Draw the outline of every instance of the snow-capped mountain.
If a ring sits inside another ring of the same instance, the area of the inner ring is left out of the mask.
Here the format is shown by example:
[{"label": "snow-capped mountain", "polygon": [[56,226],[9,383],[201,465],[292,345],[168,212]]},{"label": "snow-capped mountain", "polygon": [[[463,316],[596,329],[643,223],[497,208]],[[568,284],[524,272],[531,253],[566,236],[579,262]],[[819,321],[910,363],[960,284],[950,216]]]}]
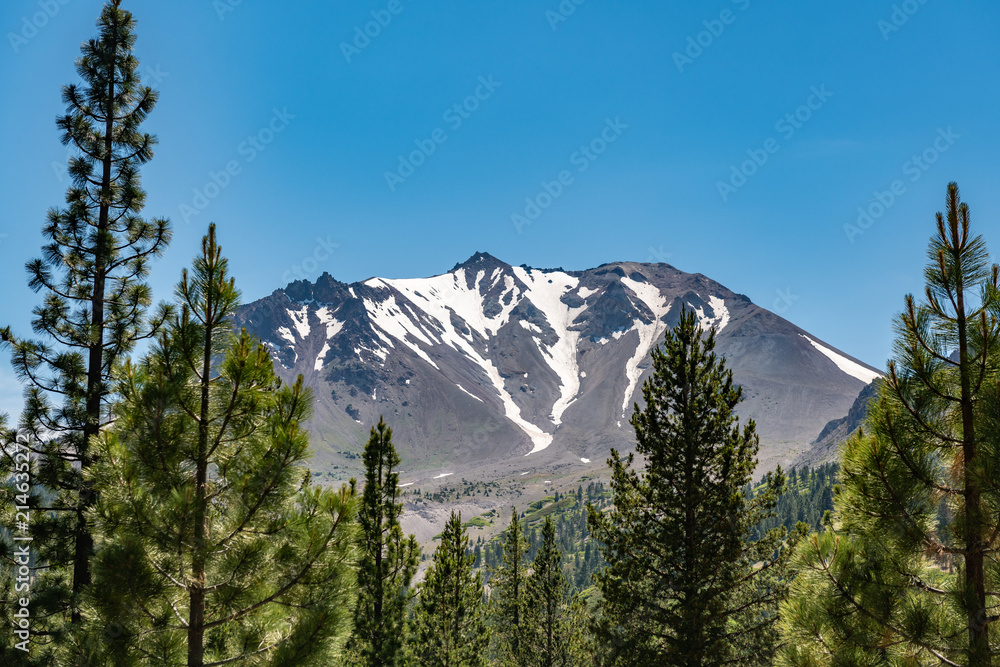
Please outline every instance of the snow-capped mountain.
[{"label": "snow-capped mountain", "polygon": [[522,457],[602,466],[610,447],[628,450],[635,437],[628,420],[649,368],[650,352],[686,307],[695,311],[702,326],[717,328],[717,347],[746,393],[740,415],[755,418],[762,441],[761,466],[789,461],[804,450],[826,423],[843,415],[878,372],[701,274],[686,274],[666,264],[611,263],[586,271],[544,270],[511,266],[487,254],[479,253],[445,274],[420,279],[373,279],[353,284],[340,283],[326,273],[314,283],[298,281],[240,309],[236,321],[271,347],[278,371],[289,380],[301,373],[316,394],[312,431],[318,466],[351,459],[364,446],[370,425],[383,414],[395,432],[394,440],[407,466],[419,470],[492,465]]}]

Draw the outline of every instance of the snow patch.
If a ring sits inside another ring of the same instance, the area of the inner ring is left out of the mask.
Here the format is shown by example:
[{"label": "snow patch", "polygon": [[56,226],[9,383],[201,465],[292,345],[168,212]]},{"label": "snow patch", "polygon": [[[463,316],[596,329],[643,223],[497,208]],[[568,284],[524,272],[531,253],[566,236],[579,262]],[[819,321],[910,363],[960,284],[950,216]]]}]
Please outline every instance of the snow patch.
[{"label": "snow patch", "polygon": [[[463,387],[460,384],[456,383],[456,387],[457,387],[462,391],[467,394],[471,397],[481,402],[485,402],[482,399],[477,396],[474,395]],[[409,383],[409,380],[407,380],[407,383]]]},{"label": "snow patch", "polygon": [[[503,296],[514,290],[514,297],[508,305],[504,305],[505,298],[501,298],[501,312],[490,318],[483,313],[483,302],[479,287],[486,273],[480,269],[472,288],[468,288],[465,268],[455,272],[422,279],[376,279],[379,283],[394,288],[415,303],[419,303],[419,308],[444,328],[444,333],[457,333],[451,325],[451,312],[455,313],[473,330],[488,338],[494,335],[509,319],[510,312],[516,304],[517,289],[511,276],[504,276],[506,289]],[[414,301],[419,297],[423,302]]]},{"label": "snow patch", "polygon": [[[478,272],[473,287],[468,288],[465,269],[461,268],[456,272],[423,279],[377,279],[381,284],[393,288],[409,299],[411,303],[436,324],[436,335],[442,344],[447,344],[464,354],[481,368],[497,392],[504,407],[506,417],[522,429],[533,442],[534,451],[539,451],[551,444],[552,436],[522,417],[519,408],[506,390],[503,379],[494,363],[486,357],[487,349],[481,353],[473,346],[472,341],[459,333],[452,323],[452,313],[461,318],[471,330],[486,338],[494,336],[509,320],[510,313],[517,304],[520,293],[512,276],[504,275],[505,290],[500,299],[501,311],[492,317],[484,315],[480,284],[485,275],[484,271]],[[388,334],[410,343],[403,338],[408,333],[419,339],[419,335],[401,323],[393,324],[388,320],[395,319],[390,313],[384,313],[378,323]],[[370,312],[378,309],[374,304],[365,303]],[[409,324],[415,324],[407,317]]]},{"label": "snow patch", "polygon": [[320,322],[326,326],[326,336],[327,340],[331,339],[339,333],[343,329],[344,323],[335,319],[327,306],[316,310],[316,315]]},{"label": "snow patch", "polygon": [[671,307],[657,288],[649,283],[635,281],[629,278],[623,277],[620,281],[641,299],[653,314],[654,318],[652,323],[647,324],[638,319],[634,320],[634,329],[638,332],[639,341],[634,354],[626,364],[626,374],[627,384],[622,406],[622,417],[624,418],[637,385],[642,373],[639,366],[643,359],[648,355],[668,327],[662,318],[669,312]]},{"label": "snow patch", "polygon": [[453,475],[455,473],[443,473],[434,477],[433,479],[440,479],[449,476]]},{"label": "snow patch", "polygon": [[580,286],[577,291],[578,295],[582,298],[585,299],[594,294],[597,293],[598,290]]},{"label": "snow patch", "polygon": [[697,320],[697,326],[706,332],[714,327],[717,333],[721,332],[728,324],[730,320],[730,314],[723,299],[709,295],[708,299],[709,305],[715,314],[714,316],[710,317],[706,314],[704,307],[696,307],[690,303],[686,304],[695,313]]},{"label": "snow patch", "polygon": [[316,359],[314,365],[314,371],[321,371],[323,367],[326,354],[330,351],[330,347],[328,341],[323,347]]},{"label": "snow patch", "polygon": [[[408,317],[404,317],[393,295],[384,301],[379,303],[364,298],[363,303],[376,333],[388,344],[392,347],[392,342],[385,336],[391,336],[405,345],[420,357],[435,368],[440,370],[437,365],[422,348],[415,343],[410,337],[429,346],[434,346],[431,335]],[[373,279],[368,283],[379,283],[382,279]]]},{"label": "snow patch", "polygon": [[799,335],[804,338],[815,348],[834,363],[841,371],[867,384],[871,383],[875,379],[882,376],[882,373],[871,370],[855,362],[850,360],[827,348],[803,334]]},{"label": "snow patch", "polygon": [[372,349],[364,347],[358,347],[353,349],[355,353],[362,361],[364,360],[361,353],[362,351],[366,351],[371,353],[379,358],[383,363],[386,359],[388,354],[384,349],[380,348]]},{"label": "snow patch", "polygon": [[581,462],[586,463],[590,463],[591,461],[591,460],[587,458],[581,457]]},{"label": "snow patch", "polygon": [[287,313],[292,320],[295,328],[299,335],[303,340],[307,338],[311,331],[308,321],[309,310],[308,306],[304,306],[300,311],[294,311],[286,309]]},{"label": "snow patch", "polygon": [[730,320],[730,314],[724,300],[718,297],[710,296],[709,299],[709,304],[716,315],[716,332],[719,333],[727,326]]},{"label": "snow patch", "polygon": [[[533,443],[532,453],[543,450],[552,443],[552,435],[523,417],[483,342],[492,339],[510,320],[510,312],[525,298],[541,311],[557,336],[554,344],[547,345],[535,340],[543,357],[560,381],[560,395],[552,407],[550,418],[552,424],[559,425],[564,412],[576,399],[580,389],[580,372],[577,364],[579,332],[568,331],[573,321],[586,307],[572,308],[561,302],[561,297],[579,287],[579,279],[560,271],[547,272],[514,267],[514,276],[495,269],[488,275],[480,269],[473,278],[464,267],[453,272],[423,279],[371,279],[364,284],[370,288],[394,290],[380,303],[365,298],[364,304],[376,333],[390,346],[390,338],[401,342],[438,369],[424,350],[437,345],[449,345],[479,366],[498,394],[507,417],[527,434]],[[499,284],[502,277],[503,283],[499,312],[487,316],[484,312],[483,291]],[[452,322],[460,317],[471,333],[460,333]],[[519,326],[534,333],[541,333],[541,327],[522,321]],[[517,282],[526,286],[523,294]]]},{"label": "snow patch", "polygon": [[277,331],[280,337],[294,345],[297,341],[295,337],[292,333],[287,327],[279,327]]},{"label": "snow patch", "polygon": [[398,485],[400,486],[398,487],[401,488],[412,486],[415,484],[413,483],[406,483]]},{"label": "snow patch", "polygon": [[[547,321],[557,334],[557,341],[550,347],[536,342],[544,357],[560,381],[560,396],[553,405],[550,417],[552,423],[558,426],[565,411],[576,399],[580,391],[580,382],[578,362],[580,332],[568,330],[578,316],[586,307],[571,308],[561,301],[561,297],[579,286],[579,279],[562,272],[545,272],[514,267],[515,274],[527,287],[524,296],[545,315]],[[542,447],[537,446],[528,454],[543,450],[551,441],[551,435],[548,442]]]}]

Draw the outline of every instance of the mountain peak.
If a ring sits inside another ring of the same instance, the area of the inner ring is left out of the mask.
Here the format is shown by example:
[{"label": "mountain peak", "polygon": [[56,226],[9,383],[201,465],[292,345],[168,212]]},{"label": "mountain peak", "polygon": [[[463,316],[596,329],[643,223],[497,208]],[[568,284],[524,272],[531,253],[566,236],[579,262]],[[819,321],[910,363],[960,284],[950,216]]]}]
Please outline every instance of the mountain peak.
[{"label": "mountain peak", "polygon": [[530,462],[602,461],[610,446],[624,450],[633,442],[627,419],[651,370],[651,352],[686,307],[696,313],[702,328],[716,327],[717,351],[746,393],[739,415],[757,420],[763,466],[788,461],[807,448],[826,423],[847,413],[872,369],[703,275],[686,273],[664,264],[618,261],[581,271],[512,266],[481,250],[447,273],[421,278],[377,278],[345,284],[324,273],[312,282],[300,279],[265,299],[243,306],[233,321],[268,345],[278,374],[288,382],[302,375],[316,393],[316,413],[310,425],[326,461],[342,466],[353,460],[342,453],[359,451],[368,436],[364,425],[384,414],[396,420],[401,449],[411,476],[427,470],[439,475],[491,468],[504,459],[519,467],[524,454],[537,454]]},{"label": "mountain peak", "polygon": [[288,284],[282,291],[293,301],[300,302],[315,300],[321,302],[327,302],[335,300],[339,294],[347,288],[346,284],[337,280],[325,270],[314,282],[304,279],[294,281]]},{"label": "mountain peak", "polygon": [[483,269],[487,268],[508,267],[509,265],[486,252],[477,251],[468,259],[464,262],[456,264],[451,271],[454,272],[461,268],[479,268]]}]

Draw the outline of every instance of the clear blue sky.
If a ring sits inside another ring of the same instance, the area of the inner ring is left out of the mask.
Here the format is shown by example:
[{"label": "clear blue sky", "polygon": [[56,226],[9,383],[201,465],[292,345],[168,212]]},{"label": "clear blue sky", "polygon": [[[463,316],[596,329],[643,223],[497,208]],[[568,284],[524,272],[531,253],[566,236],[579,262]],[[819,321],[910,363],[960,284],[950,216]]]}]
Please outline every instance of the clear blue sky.
[{"label": "clear blue sky", "polygon": [[[123,3],[138,18],[138,57],[162,99],[144,128],[160,137],[156,156],[143,173],[148,215],[171,217],[176,239],[151,276],[157,297],[165,299],[213,220],[247,301],[282,287],[295,266],[345,280],[436,275],[481,249],[514,264],[582,269],[613,260],[668,261],[684,271],[704,273],[861,359],[881,367],[891,353],[891,320],[907,292],[920,291],[925,248],[949,180],[959,181],[978,230],[995,247],[1000,241],[1000,192],[996,189],[1000,107],[1000,5],[991,0],[848,0],[832,3],[730,0],[690,3],[548,0],[481,3],[453,1],[273,2],[186,0]],[[62,85],[77,81],[73,65],[82,41],[94,36],[100,0],[7,0],[0,8],[0,65],[3,208],[0,214],[0,319],[27,333],[30,308],[39,300],[25,285],[23,263],[39,253],[45,210],[63,203],[66,154],[55,127]],[[900,195],[851,242],[844,228],[896,181]],[[568,183],[537,219],[517,230],[511,220],[563,173]],[[428,139],[435,151],[391,189],[385,174]],[[6,360],[0,368],[0,409],[13,410],[19,394]],[[768,160],[743,182],[731,172],[753,156]],[[231,162],[237,172],[222,189],[209,184]],[[355,38],[376,17],[387,25],[369,25],[370,41]],[[719,181],[741,186],[722,196]],[[933,164],[911,162],[926,152]]]}]

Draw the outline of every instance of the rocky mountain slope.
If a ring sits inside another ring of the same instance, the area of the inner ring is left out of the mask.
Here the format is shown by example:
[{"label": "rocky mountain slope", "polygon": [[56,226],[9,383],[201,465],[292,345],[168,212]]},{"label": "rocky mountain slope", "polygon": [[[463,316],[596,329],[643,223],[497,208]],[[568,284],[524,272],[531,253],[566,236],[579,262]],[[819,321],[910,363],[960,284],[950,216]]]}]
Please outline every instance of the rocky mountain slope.
[{"label": "rocky mountain slope", "polygon": [[318,471],[354,469],[371,424],[384,414],[404,462],[404,482],[439,479],[450,474],[489,474],[503,470],[602,468],[610,447],[629,450],[634,437],[629,418],[649,369],[649,353],[686,307],[695,311],[702,326],[718,329],[718,349],[746,392],[740,416],[756,419],[761,439],[761,469],[790,461],[807,449],[824,424],[844,415],[878,371],[702,275],[684,273],[667,264],[611,263],[586,271],[543,270],[511,265],[479,252],[447,273],[421,279],[372,279],[347,285],[324,273],[315,283],[298,281],[240,309],[235,320],[271,347],[278,372],[289,380],[301,373],[317,395],[311,427]]},{"label": "rocky mountain slope", "polygon": [[878,395],[880,381],[876,379],[862,390],[846,416],[833,420],[827,424],[813,442],[809,449],[798,456],[792,464],[797,466],[806,465],[812,467],[837,460],[841,445],[858,432],[863,425],[868,413],[869,407]]}]

